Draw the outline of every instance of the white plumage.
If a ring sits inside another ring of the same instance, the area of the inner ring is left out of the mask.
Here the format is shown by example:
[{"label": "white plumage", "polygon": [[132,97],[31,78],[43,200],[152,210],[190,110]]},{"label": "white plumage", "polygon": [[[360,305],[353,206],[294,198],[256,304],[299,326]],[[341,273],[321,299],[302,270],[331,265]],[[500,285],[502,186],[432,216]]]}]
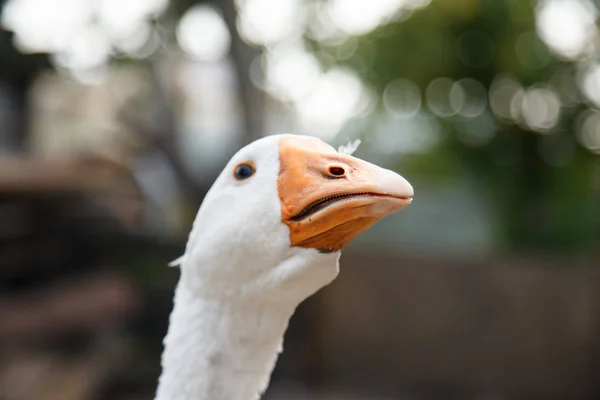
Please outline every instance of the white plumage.
[{"label": "white plumage", "polygon": [[[331,235],[361,217],[379,218],[406,206],[412,195],[412,187],[400,176],[336,151],[317,139],[288,135],[276,135],[261,139],[240,150],[229,162],[205,197],[196,218],[183,256],[171,264],[180,265],[181,276],[175,292],[174,304],[162,359],[162,371],[155,400],[257,400],[266,388],[278,354],[282,349],[282,339],[290,318],[298,304],[337,277],[340,250],[350,239],[340,241],[339,248],[332,248]],[[361,198],[349,196],[348,187],[368,184],[379,189],[385,184],[391,188],[380,198]],[[254,166],[255,174],[245,179],[236,179],[235,170],[241,163]],[[308,202],[308,198],[336,194],[335,189],[347,197],[328,203]],[[361,165],[380,178],[380,182],[362,182],[358,173]],[[351,237],[366,228],[352,226],[351,235],[346,227],[341,234]],[[344,169],[345,176],[325,176],[338,173],[331,166]],[[307,236],[308,240],[298,241],[295,234]],[[309,195],[297,197],[297,190]],[[296,214],[287,217],[287,210]]]}]

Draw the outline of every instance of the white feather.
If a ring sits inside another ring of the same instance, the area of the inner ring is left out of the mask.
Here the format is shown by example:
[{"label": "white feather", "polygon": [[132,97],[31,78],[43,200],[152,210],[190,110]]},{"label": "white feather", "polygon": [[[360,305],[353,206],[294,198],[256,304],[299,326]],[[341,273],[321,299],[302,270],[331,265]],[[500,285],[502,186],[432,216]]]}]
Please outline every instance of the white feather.
[{"label": "white feather", "polygon": [[357,139],[352,142],[350,142],[346,145],[343,145],[338,148],[338,152],[343,154],[352,155],[357,149],[361,143],[361,139]]},{"label": "white feather", "polygon": [[175,267],[180,266],[182,265],[185,258],[184,254],[176,259],[168,263],[168,266],[171,267]]}]

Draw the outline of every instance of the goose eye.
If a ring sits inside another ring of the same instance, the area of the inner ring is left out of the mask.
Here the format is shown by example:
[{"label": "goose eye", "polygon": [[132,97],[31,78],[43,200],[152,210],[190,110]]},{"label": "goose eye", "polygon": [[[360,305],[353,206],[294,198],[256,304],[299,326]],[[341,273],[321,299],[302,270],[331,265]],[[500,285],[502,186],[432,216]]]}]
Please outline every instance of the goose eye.
[{"label": "goose eye", "polygon": [[255,168],[252,164],[248,163],[241,163],[236,166],[234,170],[234,178],[239,181],[247,179],[252,176],[256,172]]}]

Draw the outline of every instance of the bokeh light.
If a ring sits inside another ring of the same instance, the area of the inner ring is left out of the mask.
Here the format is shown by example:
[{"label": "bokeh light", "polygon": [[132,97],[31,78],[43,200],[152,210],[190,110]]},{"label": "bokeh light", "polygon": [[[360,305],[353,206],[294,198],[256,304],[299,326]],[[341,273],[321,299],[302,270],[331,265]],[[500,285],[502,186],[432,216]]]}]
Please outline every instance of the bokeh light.
[{"label": "bokeh light", "polygon": [[229,52],[231,41],[230,35],[227,27],[222,17],[214,8],[209,6],[200,5],[190,8],[181,19],[177,31],[177,38],[181,47],[191,55],[194,59],[207,62],[212,62],[217,61],[225,57]]},{"label": "bokeh light", "polygon": [[598,108],[600,105],[600,64],[592,63],[585,68],[581,74],[580,81],[580,86],[584,95],[590,101]]},{"label": "bokeh light", "polygon": [[522,114],[526,125],[530,128],[539,132],[543,132],[550,129],[556,125],[560,114],[561,106],[559,97],[554,91],[548,88],[534,87],[527,90],[522,99]]},{"label": "bokeh light", "polygon": [[136,57],[140,55],[147,56],[157,47],[156,43],[146,46],[150,40],[155,40],[148,22],[162,13],[168,4],[168,0],[132,0],[122,4],[111,0],[94,1],[90,0],[11,0],[5,5],[2,15],[2,27],[15,32],[15,45],[24,53],[52,53],[57,66],[81,76],[85,75],[85,71],[97,70],[108,62],[114,51],[120,51]]},{"label": "bokeh light", "polygon": [[450,95],[453,106],[457,111],[460,116],[471,118],[481,115],[487,107],[487,93],[485,87],[477,80],[470,78],[463,78],[453,84]]},{"label": "bokeh light", "polygon": [[302,32],[304,21],[302,17],[304,9],[300,5],[300,0],[238,0],[238,29],[241,36],[249,42],[258,45],[266,45],[275,43],[292,37],[299,36]]},{"label": "bokeh light", "polygon": [[400,78],[390,82],[385,88],[383,92],[383,103],[388,111],[400,117],[405,118],[413,117],[420,111],[422,101],[420,89],[415,83],[407,79]]},{"label": "bokeh light", "polygon": [[321,73],[321,67],[314,55],[303,48],[299,46],[285,46],[285,48],[277,48],[266,53],[266,68],[265,72],[266,78],[266,88],[274,97],[282,101],[299,100],[304,96],[311,92],[320,79]]},{"label": "bokeh light", "polygon": [[365,34],[371,31],[381,24],[390,21],[400,9],[404,2],[403,0],[330,0],[329,5],[329,13],[333,22],[341,29],[345,32],[352,35],[360,35]]},{"label": "bokeh light", "polygon": [[540,36],[552,50],[561,56],[570,59],[575,59],[588,56],[594,51],[594,44],[599,35],[595,22],[597,15],[597,10],[593,3],[588,0],[541,0],[538,5],[537,28]]},{"label": "bokeh light", "polygon": [[401,17],[404,13],[409,12],[417,8],[425,7],[430,1],[418,0],[329,0],[328,5],[328,12],[332,22],[340,29],[346,33],[352,35],[363,35],[370,32],[379,26]]},{"label": "bokeh light", "polygon": [[520,84],[510,76],[498,76],[493,80],[489,94],[489,100],[490,106],[496,117],[505,122],[514,122],[520,116],[520,111],[516,108],[514,99],[522,96],[523,90]]},{"label": "bokeh light", "polygon": [[303,127],[309,132],[326,139],[332,139],[350,118],[364,110],[369,105],[365,98],[368,94],[359,78],[351,70],[335,68],[328,71],[321,76],[310,94],[300,100],[297,105],[297,110]]},{"label": "bokeh light", "polygon": [[427,87],[425,92],[426,96],[426,101],[429,108],[434,114],[440,117],[450,117],[456,115],[458,111],[457,108],[461,108],[463,99],[460,90],[452,92],[454,85],[454,81],[449,78],[441,77],[433,80]]},{"label": "bokeh light", "polygon": [[589,111],[579,116],[579,128],[577,132],[577,135],[580,142],[586,149],[596,154],[600,154],[600,113],[596,111]]}]

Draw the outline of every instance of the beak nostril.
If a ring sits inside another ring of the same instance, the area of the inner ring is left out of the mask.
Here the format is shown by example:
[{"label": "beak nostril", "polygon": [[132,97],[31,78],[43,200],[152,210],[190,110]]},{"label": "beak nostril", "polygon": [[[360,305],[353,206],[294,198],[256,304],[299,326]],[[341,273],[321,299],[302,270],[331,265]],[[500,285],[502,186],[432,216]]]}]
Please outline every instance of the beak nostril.
[{"label": "beak nostril", "polygon": [[337,166],[330,166],[329,169],[329,173],[334,176],[339,177],[341,177],[345,175],[345,170],[343,167]]}]

